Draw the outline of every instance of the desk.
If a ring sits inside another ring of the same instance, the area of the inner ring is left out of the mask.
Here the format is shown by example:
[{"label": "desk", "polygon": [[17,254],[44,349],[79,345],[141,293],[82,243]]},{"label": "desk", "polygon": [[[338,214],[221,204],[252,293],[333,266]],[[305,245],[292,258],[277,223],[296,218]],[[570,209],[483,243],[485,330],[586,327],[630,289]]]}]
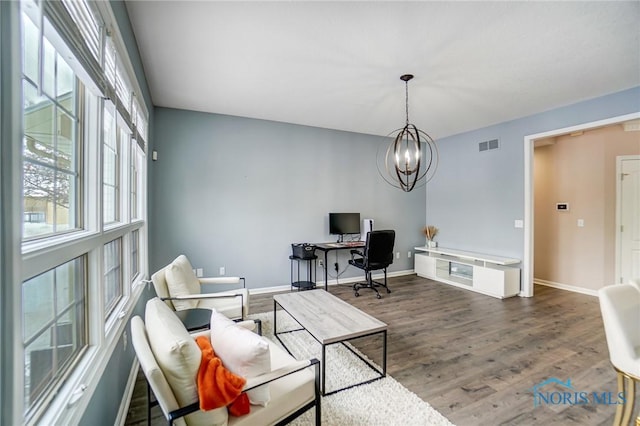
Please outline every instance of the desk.
[{"label": "desk", "polygon": [[352,241],[354,242],[333,243],[335,242],[313,243],[317,250],[324,252],[324,281],[325,291],[328,291],[328,258],[328,252],[335,250],[356,249],[360,249],[365,247],[365,241]]}]

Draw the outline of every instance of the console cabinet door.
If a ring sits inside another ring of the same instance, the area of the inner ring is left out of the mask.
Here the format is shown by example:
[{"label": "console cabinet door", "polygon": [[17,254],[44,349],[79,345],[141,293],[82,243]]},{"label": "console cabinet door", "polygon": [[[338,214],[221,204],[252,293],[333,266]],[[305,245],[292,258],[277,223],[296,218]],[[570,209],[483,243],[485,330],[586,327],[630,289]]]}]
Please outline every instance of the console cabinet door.
[{"label": "console cabinet door", "polygon": [[519,281],[520,271],[518,268],[512,268],[497,266],[491,267],[474,267],[473,276],[473,288],[479,291],[501,298],[509,297],[518,294],[520,285]]},{"label": "console cabinet door", "polygon": [[501,270],[483,267],[474,267],[473,274],[473,289],[499,297],[504,297],[504,271]]},{"label": "console cabinet door", "polygon": [[414,268],[417,275],[426,278],[432,279],[436,279],[436,258],[432,257],[425,253],[416,253],[414,257],[415,264]]}]

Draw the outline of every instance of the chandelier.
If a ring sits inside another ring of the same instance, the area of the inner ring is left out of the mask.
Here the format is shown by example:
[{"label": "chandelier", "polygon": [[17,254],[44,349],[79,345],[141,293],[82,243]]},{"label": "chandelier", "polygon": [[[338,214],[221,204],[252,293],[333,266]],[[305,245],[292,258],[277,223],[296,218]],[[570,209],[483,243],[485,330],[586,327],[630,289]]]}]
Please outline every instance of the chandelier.
[{"label": "chandelier", "polygon": [[[416,188],[424,185],[433,178],[438,164],[438,154],[437,147],[433,139],[426,133],[420,130],[413,124],[409,123],[408,83],[414,76],[406,73],[399,78],[405,82],[405,98],[406,122],[403,128],[392,131],[389,135],[393,140],[386,150],[384,157],[380,157],[381,151],[379,151],[377,160],[378,170],[385,181],[391,185],[404,191],[409,192]],[[386,173],[381,172],[383,167]],[[381,163],[385,164],[381,168]]]}]

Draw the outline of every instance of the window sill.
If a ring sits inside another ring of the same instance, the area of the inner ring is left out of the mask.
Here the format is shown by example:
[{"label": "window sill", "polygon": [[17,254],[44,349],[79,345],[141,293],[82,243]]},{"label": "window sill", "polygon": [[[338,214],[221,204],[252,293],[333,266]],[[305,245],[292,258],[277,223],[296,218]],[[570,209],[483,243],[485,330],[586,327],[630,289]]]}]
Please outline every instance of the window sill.
[{"label": "window sill", "polygon": [[48,237],[26,241],[22,243],[22,252],[23,256],[35,256],[47,251],[54,250],[69,244],[78,242],[78,241],[97,235],[96,231],[79,230],[77,231],[72,231],[64,233],[65,234],[52,235]]}]

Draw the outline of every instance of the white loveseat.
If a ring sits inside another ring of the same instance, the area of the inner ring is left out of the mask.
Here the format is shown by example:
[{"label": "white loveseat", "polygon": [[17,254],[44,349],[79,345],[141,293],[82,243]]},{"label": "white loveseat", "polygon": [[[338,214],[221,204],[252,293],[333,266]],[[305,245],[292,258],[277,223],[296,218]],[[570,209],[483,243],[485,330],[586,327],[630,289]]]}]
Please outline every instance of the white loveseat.
[{"label": "white loveseat", "polygon": [[[149,403],[148,416],[152,405],[158,404],[169,424],[183,425],[236,426],[286,424],[306,411],[315,407],[315,424],[320,425],[321,412],[319,386],[319,363],[316,359],[297,361],[281,348],[266,338],[259,337],[246,329],[242,329],[243,325],[252,326],[251,322],[235,323],[224,333],[217,334],[213,340],[214,350],[227,368],[231,369],[218,349],[222,350],[225,345],[219,339],[228,336],[233,340],[228,347],[243,348],[240,335],[245,332],[257,337],[261,345],[268,344],[268,360],[270,365],[266,372],[248,378],[243,391],[254,390],[267,383],[269,396],[263,405],[251,405],[249,414],[238,417],[228,415],[226,407],[201,412],[198,401],[197,376],[201,358],[200,349],[195,342],[196,335],[190,335],[172,310],[157,297],[147,303],[144,322],[138,315],[131,320],[132,341],[138,360],[156,400]],[[212,332],[219,327],[212,323]],[[197,335],[208,335],[208,330]]]}]

